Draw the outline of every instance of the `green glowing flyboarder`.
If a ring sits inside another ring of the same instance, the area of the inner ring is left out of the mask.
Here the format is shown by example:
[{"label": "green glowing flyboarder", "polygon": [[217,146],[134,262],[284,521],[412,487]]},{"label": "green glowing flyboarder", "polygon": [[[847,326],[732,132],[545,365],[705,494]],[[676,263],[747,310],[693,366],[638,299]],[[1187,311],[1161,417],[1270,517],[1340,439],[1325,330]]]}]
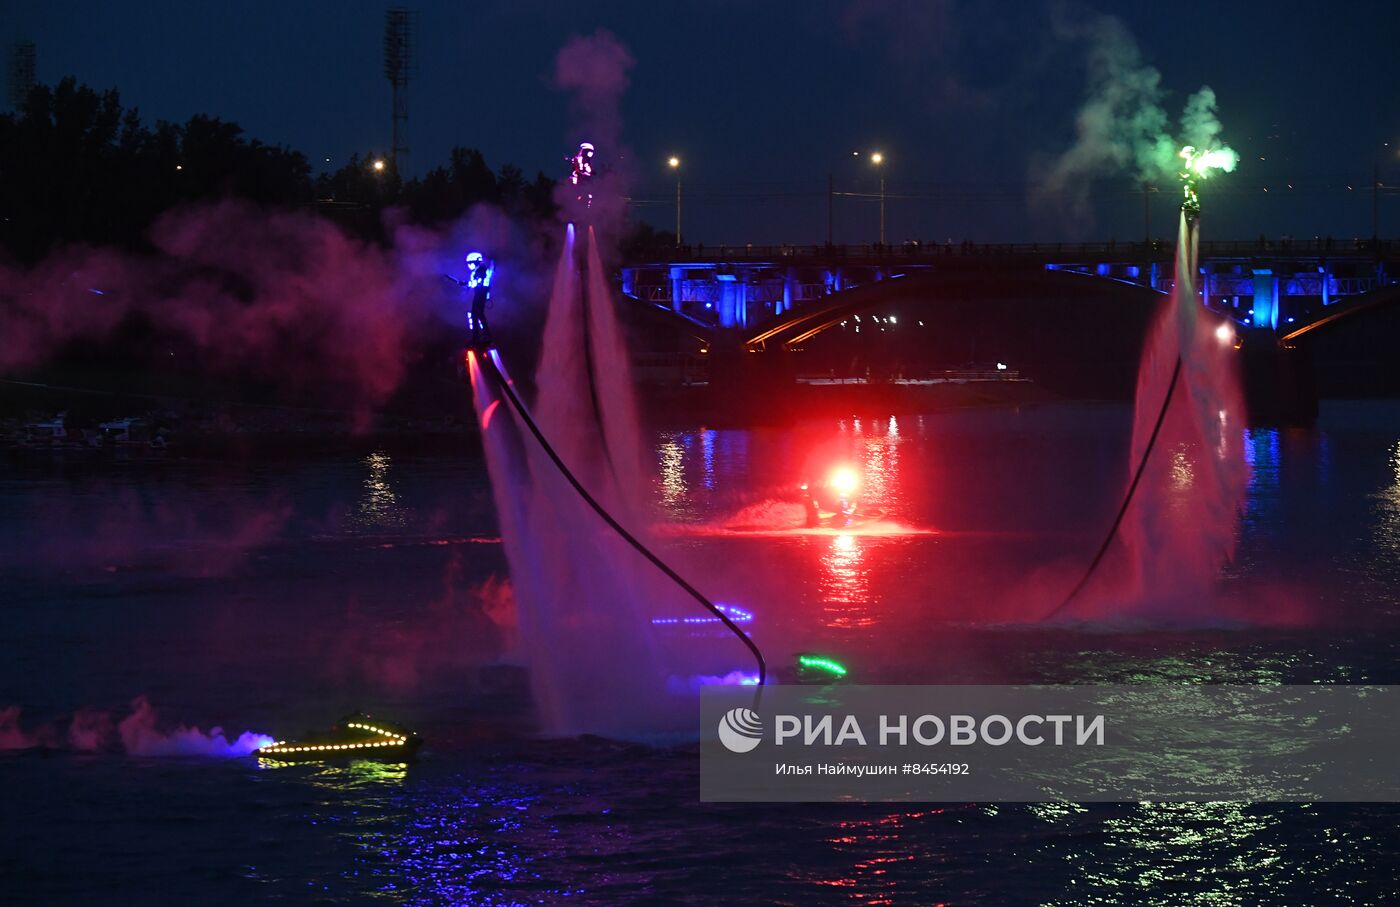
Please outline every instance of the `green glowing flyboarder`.
[{"label": "green glowing flyboarder", "polygon": [[1199,220],[1201,207],[1196,188],[1197,179],[1205,177],[1205,173],[1201,163],[1206,154],[1189,145],[1183,147],[1179,153],[1186,165],[1179,175],[1183,182],[1183,196],[1182,209],[1188,220],[1194,222]]},{"label": "green glowing flyboarder", "polygon": [[1187,145],[1182,148],[1178,155],[1185,163],[1179,175],[1183,182],[1183,199],[1182,208],[1188,219],[1194,221],[1199,218],[1200,204],[1197,188],[1198,182],[1208,178],[1212,171],[1232,172],[1239,161],[1239,156],[1234,150],[1227,147],[1221,147],[1204,150],[1199,150],[1193,146]]}]

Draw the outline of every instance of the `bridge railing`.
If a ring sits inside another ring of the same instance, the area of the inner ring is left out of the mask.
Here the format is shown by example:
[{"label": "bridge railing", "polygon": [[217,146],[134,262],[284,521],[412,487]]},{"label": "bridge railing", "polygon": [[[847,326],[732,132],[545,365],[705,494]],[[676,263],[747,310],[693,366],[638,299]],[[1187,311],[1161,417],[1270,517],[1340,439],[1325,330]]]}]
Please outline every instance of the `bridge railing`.
[{"label": "bridge railing", "polygon": [[[1068,262],[1126,260],[1168,260],[1174,253],[1174,244],[1163,240],[1130,242],[1042,243],[936,243],[908,242],[900,244],[801,244],[687,245],[649,249],[640,256],[658,264],[674,262],[776,262],[814,259],[824,261],[887,259],[891,261],[933,261],[952,258],[1022,258],[1031,260]],[[1359,255],[1400,256],[1400,240],[1314,238],[1306,240],[1261,238],[1252,240],[1207,240],[1199,244],[1201,258]]]}]

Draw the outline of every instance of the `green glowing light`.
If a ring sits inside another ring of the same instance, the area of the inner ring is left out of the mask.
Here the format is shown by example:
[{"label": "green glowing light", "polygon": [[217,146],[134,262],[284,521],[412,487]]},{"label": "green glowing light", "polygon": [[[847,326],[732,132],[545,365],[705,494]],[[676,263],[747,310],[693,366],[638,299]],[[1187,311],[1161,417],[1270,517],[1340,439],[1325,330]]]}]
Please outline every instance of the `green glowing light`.
[{"label": "green glowing light", "polygon": [[1229,148],[1218,148],[1206,150],[1199,150],[1189,145],[1182,148],[1178,155],[1186,162],[1186,172],[1183,177],[1193,174],[1195,178],[1207,178],[1212,171],[1232,172],[1239,161],[1238,153]]},{"label": "green glowing light", "polygon": [[801,668],[807,670],[821,671],[838,678],[846,676],[847,670],[843,665],[832,659],[816,655],[803,654],[798,656],[798,663]]},{"label": "green glowing light", "polygon": [[1196,185],[1198,181],[1206,179],[1215,171],[1232,172],[1239,161],[1239,156],[1234,150],[1227,147],[1208,149],[1198,149],[1190,145],[1182,147],[1178,155],[1184,162],[1183,168],[1179,175],[1183,182],[1183,198],[1182,209],[1191,217],[1198,217],[1200,212],[1200,203]]}]

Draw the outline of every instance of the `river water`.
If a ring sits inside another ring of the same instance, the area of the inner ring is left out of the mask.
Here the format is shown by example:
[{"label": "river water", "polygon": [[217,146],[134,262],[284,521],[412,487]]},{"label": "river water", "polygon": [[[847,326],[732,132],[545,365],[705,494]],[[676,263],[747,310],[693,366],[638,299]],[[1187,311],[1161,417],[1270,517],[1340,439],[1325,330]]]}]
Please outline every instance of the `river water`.
[{"label": "river water", "polygon": [[[361,708],[406,722],[427,741],[417,763],[277,766],[243,758],[154,757],[66,749],[0,751],[0,873],[7,900],[88,903],[94,901],[516,903],[1137,903],[1382,903],[1396,900],[1396,808],[1376,805],[700,805],[695,744],[649,746],[590,738],[546,740],[533,733],[528,680],[513,658],[517,642],[489,485],[479,454],[418,459],[381,453],[363,458],[222,463],[9,462],[0,476],[0,706],[20,706],[23,730],[64,726],[79,708],[125,715],[138,695],[157,708],[161,724],[292,735]],[[1066,405],[810,424],[795,430],[668,431],[654,436],[658,522],[669,555],[712,596],[754,612],[753,633],[781,674],[796,651],[818,650],[842,659],[856,682],[1400,682],[1400,403],[1328,403],[1316,431],[1250,429],[1244,442],[1252,473],[1237,551],[1209,607],[1180,622],[1123,608],[1092,620],[1038,621],[1074,581],[1118,502],[1131,415],[1125,406]],[[837,461],[860,468],[863,508],[877,519],[859,531],[790,531],[790,506],[775,502],[797,482]]]}]

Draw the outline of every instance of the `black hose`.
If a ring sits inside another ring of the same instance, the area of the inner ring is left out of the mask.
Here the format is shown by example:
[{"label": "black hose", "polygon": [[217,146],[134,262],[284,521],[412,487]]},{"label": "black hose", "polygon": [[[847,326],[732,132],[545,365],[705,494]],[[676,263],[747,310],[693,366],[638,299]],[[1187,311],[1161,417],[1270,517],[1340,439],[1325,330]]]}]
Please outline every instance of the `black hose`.
[{"label": "black hose", "polygon": [[625,541],[707,610],[720,620],[749,650],[755,658],[758,669],[758,683],[754,698],[754,707],[758,706],[766,679],[766,662],[760,650],[750,637],[721,609],[702,594],[621,525],[588,491],[562,460],[522,403],[510,382],[497,368],[493,356],[494,350],[481,356],[482,360],[491,363],[491,370],[495,373],[503,392],[512,406],[546,454],[563,476],[586,503]]},{"label": "black hose", "polygon": [[1110,546],[1116,536],[1141,480],[1167,414],[1179,379],[1182,366],[1182,359],[1179,354],[1176,359],[1170,381],[1161,408],[1139,464],[1116,516],[1106,537],[1082,578],[1061,603],[1046,615],[1045,619],[1053,618],[1073,602],[1082,591],[1096,571]]}]

